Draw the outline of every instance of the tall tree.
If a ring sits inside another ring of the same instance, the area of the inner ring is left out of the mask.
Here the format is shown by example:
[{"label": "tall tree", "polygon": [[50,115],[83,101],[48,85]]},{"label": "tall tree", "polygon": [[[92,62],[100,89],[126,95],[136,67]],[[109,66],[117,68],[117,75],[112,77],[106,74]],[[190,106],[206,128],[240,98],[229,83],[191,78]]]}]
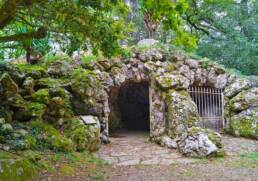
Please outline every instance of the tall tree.
[{"label": "tall tree", "polygon": [[[175,34],[171,40],[174,45],[182,45],[186,48],[191,49],[196,46],[196,37],[192,36],[186,31],[184,22],[182,20],[182,16],[188,7],[187,1],[183,0],[174,1],[168,0],[155,0],[157,1],[149,0],[131,0],[130,2],[133,9],[132,19],[136,25],[138,29],[140,29],[141,36],[146,34],[146,30],[148,34],[147,37],[150,38],[159,38],[154,36],[159,28],[164,32],[171,31]],[[145,25],[146,29],[144,29],[142,25]]]},{"label": "tall tree", "polygon": [[[80,40],[82,44],[86,42],[90,43],[96,53],[98,50],[102,50],[106,56],[110,56],[117,53],[120,48],[118,41],[123,38],[127,29],[124,22],[124,15],[126,15],[127,9],[122,0],[117,0],[113,1],[109,0],[47,0],[1,0],[0,3],[1,7],[0,12],[0,42],[3,49],[4,47],[15,48],[20,47],[25,45],[28,46],[28,51],[31,47],[26,42],[32,40],[46,38],[49,36],[58,39],[58,37],[67,38],[71,40]],[[17,31],[23,28],[23,31]]]},{"label": "tall tree", "polygon": [[193,7],[186,11],[184,18],[191,29],[191,31],[200,37],[199,47],[197,51],[199,55],[208,57],[225,65],[230,68],[235,68],[248,75],[258,75],[258,60],[257,62],[258,50],[258,1],[250,0],[229,0],[225,1],[213,0],[189,0],[188,3]]}]

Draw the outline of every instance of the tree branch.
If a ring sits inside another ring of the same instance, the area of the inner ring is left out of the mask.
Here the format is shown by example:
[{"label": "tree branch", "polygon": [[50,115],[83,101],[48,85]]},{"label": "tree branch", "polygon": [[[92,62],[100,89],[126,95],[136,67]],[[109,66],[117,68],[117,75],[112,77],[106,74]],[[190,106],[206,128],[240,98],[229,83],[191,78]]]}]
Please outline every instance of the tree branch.
[{"label": "tree branch", "polygon": [[37,30],[38,31],[33,32],[17,34],[18,35],[12,35],[8,36],[0,37],[0,43],[3,43],[13,41],[22,41],[30,39],[39,39],[43,38],[47,36],[47,32],[46,28],[42,27]]},{"label": "tree branch", "polygon": [[11,22],[14,17],[15,13],[16,13],[17,7],[21,1],[22,0],[9,0],[5,2],[2,6],[0,10],[0,29],[3,29],[7,24]]}]

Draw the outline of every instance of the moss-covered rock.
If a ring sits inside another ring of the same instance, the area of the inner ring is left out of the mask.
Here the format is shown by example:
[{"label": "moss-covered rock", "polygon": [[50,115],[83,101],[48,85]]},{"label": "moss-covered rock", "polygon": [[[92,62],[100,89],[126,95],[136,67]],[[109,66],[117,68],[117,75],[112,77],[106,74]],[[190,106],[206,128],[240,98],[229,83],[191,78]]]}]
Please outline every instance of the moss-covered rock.
[{"label": "moss-covered rock", "polygon": [[31,77],[27,77],[23,83],[22,86],[23,89],[25,90],[26,94],[31,95],[33,92],[34,94],[34,89],[35,83],[34,79]]},{"label": "moss-covered rock", "polygon": [[11,125],[7,123],[5,124],[3,124],[0,129],[1,134],[5,135],[8,134],[12,133],[13,132],[13,128],[12,125]]},{"label": "moss-covered rock", "polygon": [[[99,148],[100,144],[100,127],[97,119],[97,124],[92,124],[86,125],[78,118],[75,119],[73,119],[67,123],[68,125],[67,129],[65,130],[67,137],[71,139],[74,143],[77,151],[89,150],[90,151],[95,151]],[[96,119],[98,118],[93,118]]]},{"label": "moss-covered rock", "polygon": [[36,102],[28,102],[26,106],[27,115],[33,120],[42,120],[43,118],[43,116],[45,113],[47,106],[44,104]]},{"label": "moss-covered rock", "polygon": [[185,155],[188,156],[201,158],[199,157],[214,156],[222,156],[224,152],[222,148],[221,137],[219,134],[213,131],[207,129],[203,129],[198,127],[192,127],[188,129],[187,133],[183,134],[180,138],[179,142],[178,143],[179,151]]},{"label": "moss-covered rock", "polygon": [[1,90],[0,90],[1,92],[0,93],[1,97],[6,98],[12,97],[14,95],[18,93],[18,87],[17,85],[13,80],[9,74],[5,73],[1,76],[0,80]]},{"label": "moss-covered rock", "polygon": [[5,123],[5,119],[4,118],[0,118],[0,126],[1,126]]},{"label": "moss-covered rock", "polygon": [[258,120],[258,107],[254,107],[241,112],[231,117],[230,118],[229,128],[226,130],[230,133],[236,136],[240,136],[254,138],[258,139],[258,124],[257,126]]},{"label": "moss-covered rock", "polygon": [[176,138],[174,137],[179,136],[186,132],[187,132],[188,128],[194,126],[198,123],[200,119],[197,108],[196,104],[194,103],[189,94],[185,91],[180,91],[170,90],[167,95],[167,100],[168,106],[167,110],[168,124],[168,135],[172,138]]},{"label": "moss-covered rock", "polygon": [[231,111],[237,112],[248,109],[250,107],[254,107],[258,106],[258,88],[254,88],[246,90],[245,90],[241,92],[234,97],[229,101],[229,105],[231,106]]},{"label": "moss-covered rock", "polygon": [[74,146],[72,140],[68,138],[67,138],[63,135],[56,129],[51,125],[43,122],[41,121],[33,121],[29,124],[30,130],[29,134],[32,136],[36,139],[36,148],[42,150],[47,149],[51,149],[55,151],[61,151],[68,152],[74,150]]},{"label": "moss-covered rock", "polygon": [[252,84],[249,80],[240,78],[238,78],[234,80],[235,81],[230,84],[230,85],[226,87],[224,92],[225,96],[229,97],[230,98],[231,98],[239,93],[244,90],[249,89],[252,85]]},{"label": "moss-covered rock", "polygon": [[31,95],[30,99],[31,101],[45,104],[48,104],[50,99],[49,90],[47,89],[41,89]]},{"label": "moss-covered rock", "polygon": [[63,119],[61,118],[65,117],[66,107],[65,109],[65,104],[62,98],[60,97],[54,97],[50,99],[46,113],[45,118],[45,120],[56,125],[62,125],[63,123]]},{"label": "moss-covered rock", "polygon": [[53,88],[60,87],[61,85],[59,80],[57,79],[55,79],[48,77],[44,78],[42,78],[36,81],[35,89],[37,90],[40,89]]},{"label": "moss-covered rock", "polygon": [[26,74],[26,77],[32,77],[34,79],[39,79],[48,75],[47,74],[45,67],[41,65],[37,65],[25,64],[17,64],[14,66],[18,68],[18,69]]},{"label": "moss-covered rock", "polygon": [[12,118],[13,112],[9,110],[4,107],[0,106],[0,117],[5,119],[5,121],[9,123],[12,122]]},{"label": "moss-covered rock", "polygon": [[180,75],[164,74],[166,75],[159,76],[159,74],[156,78],[156,81],[157,83],[162,89],[167,90],[172,88],[175,89],[187,89],[189,87],[190,81],[186,78],[184,76]]},{"label": "moss-covered rock", "polygon": [[56,77],[60,77],[69,75],[73,67],[72,66],[72,65],[65,61],[54,61],[56,62],[52,62],[49,66],[47,71],[50,76]]},{"label": "moss-covered rock", "polygon": [[77,114],[87,115],[88,114],[99,115],[102,113],[103,109],[103,105],[97,102],[102,101],[107,96],[103,86],[102,85],[101,81],[98,80],[95,73],[91,71],[82,69],[75,69],[72,73],[72,75],[70,79],[71,83],[71,93],[74,95],[72,99],[71,98],[73,109]]}]

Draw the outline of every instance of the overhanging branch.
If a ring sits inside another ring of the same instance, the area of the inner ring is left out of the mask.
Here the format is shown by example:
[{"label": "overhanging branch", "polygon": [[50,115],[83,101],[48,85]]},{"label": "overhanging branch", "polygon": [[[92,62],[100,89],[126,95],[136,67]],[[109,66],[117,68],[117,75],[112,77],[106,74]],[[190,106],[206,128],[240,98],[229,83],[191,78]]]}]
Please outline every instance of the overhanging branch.
[{"label": "overhanging branch", "polygon": [[13,35],[8,36],[0,37],[0,43],[3,43],[13,41],[22,41],[30,39],[41,39],[46,37],[47,36],[47,32],[46,28],[42,27],[40,28],[36,31],[34,32],[24,33]]}]

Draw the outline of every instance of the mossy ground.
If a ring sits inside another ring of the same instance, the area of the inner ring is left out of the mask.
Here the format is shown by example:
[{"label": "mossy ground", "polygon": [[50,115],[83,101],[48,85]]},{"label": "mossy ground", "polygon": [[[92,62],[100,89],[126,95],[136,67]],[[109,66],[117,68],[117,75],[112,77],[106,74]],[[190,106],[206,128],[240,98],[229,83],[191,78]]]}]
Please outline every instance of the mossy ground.
[{"label": "mossy ground", "polygon": [[41,170],[41,171],[38,176],[39,180],[46,178],[50,178],[54,180],[57,178],[61,179],[59,180],[64,180],[68,179],[73,180],[92,180],[90,181],[104,180],[105,178],[103,170],[107,165],[107,163],[97,158],[92,154],[88,152],[77,152],[63,153],[59,152],[61,153],[56,153],[52,154],[50,153],[45,157],[45,161],[46,161],[48,165],[52,165],[49,168]]},{"label": "mossy ground", "polygon": [[0,151],[0,163],[1,167],[0,174],[0,181],[41,181],[42,179],[49,178],[56,180],[57,177],[60,180],[64,180],[68,178],[73,179],[80,178],[84,178],[84,180],[104,180],[104,174],[102,170],[106,163],[103,161],[98,159],[90,153],[86,152],[80,152],[61,153],[63,152],[56,153],[48,151],[49,152],[38,152],[29,150],[23,152],[11,153]]}]

